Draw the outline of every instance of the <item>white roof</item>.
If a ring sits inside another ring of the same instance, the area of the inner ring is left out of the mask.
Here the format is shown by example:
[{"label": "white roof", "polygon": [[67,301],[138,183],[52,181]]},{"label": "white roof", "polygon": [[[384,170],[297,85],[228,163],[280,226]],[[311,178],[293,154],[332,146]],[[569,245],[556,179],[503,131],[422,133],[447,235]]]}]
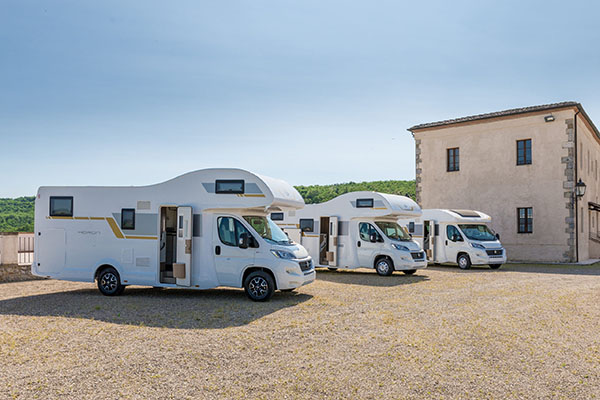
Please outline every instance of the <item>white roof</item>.
[{"label": "white roof", "polygon": [[[329,211],[333,215],[347,215],[352,218],[357,217],[417,217],[421,215],[421,209],[418,204],[408,197],[397,195],[368,191],[359,191],[343,194],[326,202],[318,204],[307,205],[306,208],[325,210]],[[360,200],[361,204],[357,204]]]},{"label": "white roof", "polygon": [[422,219],[425,220],[431,219],[440,222],[472,223],[487,223],[491,222],[491,217],[488,215],[482,212],[474,210],[461,210],[439,209],[423,209]]}]

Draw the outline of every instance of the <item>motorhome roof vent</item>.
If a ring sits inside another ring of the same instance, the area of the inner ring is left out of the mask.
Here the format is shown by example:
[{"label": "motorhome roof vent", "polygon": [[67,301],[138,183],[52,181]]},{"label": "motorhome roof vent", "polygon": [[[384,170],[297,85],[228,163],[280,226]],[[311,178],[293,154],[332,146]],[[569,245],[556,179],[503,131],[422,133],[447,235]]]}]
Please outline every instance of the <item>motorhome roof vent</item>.
[{"label": "motorhome roof vent", "polygon": [[477,212],[470,210],[449,210],[451,211],[461,216],[461,217],[470,218],[480,218],[480,216]]}]

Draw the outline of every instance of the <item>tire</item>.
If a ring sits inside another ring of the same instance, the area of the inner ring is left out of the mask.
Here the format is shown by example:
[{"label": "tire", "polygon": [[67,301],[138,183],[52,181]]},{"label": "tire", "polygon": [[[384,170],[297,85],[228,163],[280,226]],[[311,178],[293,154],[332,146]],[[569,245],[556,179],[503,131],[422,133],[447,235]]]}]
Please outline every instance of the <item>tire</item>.
[{"label": "tire", "polygon": [[418,270],[414,269],[410,269],[412,270],[403,270],[402,272],[406,275],[413,275]]},{"label": "tire", "polygon": [[383,257],[378,259],[375,263],[375,269],[378,275],[383,276],[391,276],[394,270],[393,262],[387,257]]},{"label": "tire", "polygon": [[275,286],[273,279],[267,272],[259,270],[251,273],[247,276],[244,282],[244,288],[247,296],[253,301],[262,302],[269,300],[274,292]]},{"label": "tire", "polygon": [[328,270],[333,271],[337,271],[338,269],[339,268],[332,267],[328,267]]},{"label": "tire", "polygon": [[457,261],[459,268],[460,268],[464,270],[470,269],[472,264],[471,263],[470,256],[469,258],[468,254],[463,253],[458,256]]},{"label": "tire", "polygon": [[120,281],[120,277],[117,271],[113,267],[108,267],[103,269],[98,275],[97,282],[98,288],[103,295],[108,296],[116,296],[122,294],[125,288]]},{"label": "tire", "polygon": [[490,266],[489,264],[490,268],[495,270],[499,269],[502,265],[503,264],[490,264]]}]

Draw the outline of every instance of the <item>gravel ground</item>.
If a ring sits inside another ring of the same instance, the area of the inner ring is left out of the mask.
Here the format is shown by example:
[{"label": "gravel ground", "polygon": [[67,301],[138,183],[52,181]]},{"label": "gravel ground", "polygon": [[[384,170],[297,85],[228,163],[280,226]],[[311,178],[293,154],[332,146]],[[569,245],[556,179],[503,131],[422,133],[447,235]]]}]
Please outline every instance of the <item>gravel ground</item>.
[{"label": "gravel ground", "polygon": [[485,268],[463,271],[450,267],[429,268],[409,277],[397,272],[392,277],[379,277],[371,271],[333,272],[319,270],[317,281],[293,293],[277,293],[269,303],[251,303],[241,290],[220,289],[207,291],[163,290],[129,287],[121,297],[103,297],[92,284],[51,281],[35,281],[0,284],[0,398],[104,398],[108,399],[233,398],[271,399],[358,398],[362,399],[399,398],[594,398],[600,396],[600,266],[574,267],[511,265],[495,272]]}]

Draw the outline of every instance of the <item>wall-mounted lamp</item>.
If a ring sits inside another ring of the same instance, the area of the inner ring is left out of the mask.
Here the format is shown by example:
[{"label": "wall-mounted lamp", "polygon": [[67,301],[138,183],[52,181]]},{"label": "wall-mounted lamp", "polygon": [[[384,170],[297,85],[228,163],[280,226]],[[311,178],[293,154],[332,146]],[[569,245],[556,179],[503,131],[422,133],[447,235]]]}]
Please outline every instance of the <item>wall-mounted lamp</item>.
[{"label": "wall-mounted lamp", "polygon": [[579,180],[575,186],[575,192],[577,197],[580,198],[584,196],[586,191],[586,185],[580,178]]},{"label": "wall-mounted lamp", "polygon": [[544,117],[545,122],[551,122],[555,121],[555,117],[553,115],[549,115]]}]

